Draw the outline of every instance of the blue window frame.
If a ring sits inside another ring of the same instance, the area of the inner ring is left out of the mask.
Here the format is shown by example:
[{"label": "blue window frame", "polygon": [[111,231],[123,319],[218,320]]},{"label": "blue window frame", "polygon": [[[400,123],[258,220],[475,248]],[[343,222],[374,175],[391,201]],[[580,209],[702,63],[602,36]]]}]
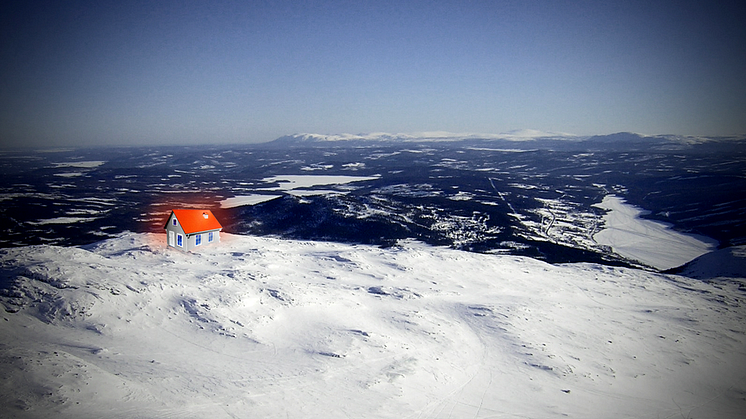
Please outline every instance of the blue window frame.
[{"label": "blue window frame", "polygon": [[208,243],[213,241],[214,239],[214,234],[213,232],[209,232],[208,235]]},{"label": "blue window frame", "polygon": [[177,219],[174,217],[172,221],[173,226],[176,226],[177,224]]},{"label": "blue window frame", "polygon": [[197,234],[195,240],[195,245],[201,245],[202,241],[202,234]]},{"label": "blue window frame", "polygon": [[183,236],[180,234],[178,234],[177,237],[177,246],[182,247],[183,247]]}]

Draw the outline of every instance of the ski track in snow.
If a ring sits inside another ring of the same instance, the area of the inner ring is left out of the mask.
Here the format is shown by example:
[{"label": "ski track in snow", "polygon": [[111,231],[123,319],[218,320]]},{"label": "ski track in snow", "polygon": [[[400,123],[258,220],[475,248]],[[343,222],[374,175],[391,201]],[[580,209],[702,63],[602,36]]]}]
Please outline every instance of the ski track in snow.
[{"label": "ski track in snow", "polygon": [[0,324],[1,417],[180,417],[247,418],[287,417],[460,418],[525,417],[641,418],[686,417],[740,418],[746,407],[746,338],[743,279],[722,279],[708,283],[684,277],[592,264],[552,265],[529,258],[469,253],[407,241],[388,249],[369,246],[224,235],[219,243],[189,254],[166,248],[162,235],[127,234],[84,248],[40,246],[0,250],[2,301],[7,310]]}]

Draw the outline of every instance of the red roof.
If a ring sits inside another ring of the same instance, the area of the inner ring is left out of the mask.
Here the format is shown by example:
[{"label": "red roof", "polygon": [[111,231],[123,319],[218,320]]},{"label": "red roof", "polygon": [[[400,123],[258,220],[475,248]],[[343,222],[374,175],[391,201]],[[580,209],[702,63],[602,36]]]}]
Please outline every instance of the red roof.
[{"label": "red roof", "polygon": [[210,210],[173,209],[175,210],[172,210],[185,233],[189,234],[221,229],[222,229],[222,226]]}]

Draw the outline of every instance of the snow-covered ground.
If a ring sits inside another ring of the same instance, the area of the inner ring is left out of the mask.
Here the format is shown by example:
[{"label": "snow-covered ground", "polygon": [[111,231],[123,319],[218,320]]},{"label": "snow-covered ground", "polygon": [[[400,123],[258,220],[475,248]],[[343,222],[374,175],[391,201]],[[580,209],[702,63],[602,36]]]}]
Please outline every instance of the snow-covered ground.
[{"label": "snow-covered ground", "polygon": [[2,301],[7,309],[0,324],[0,416],[15,417],[355,418],[559,418],[741,418],[746,408],[746,315],[743,280],[721,278],[711,283],[678,276],[590,264],[551,265],[530,258],[477,254],[404,241],[393,248],[222,235],[221,242],[189,254],[167,249],[163,235],[128,234],[84,248],[39,246],[0,250]]},{"label": "snow-covered ground", "polygon": [[616,252],[623,256],[646,264],[662,271],[681,266],[694,259],[715,249],[718,242],[703,236],[682,234],[672,229],[670,225],[663,223],[640,218],[644,211],[627,203],[620,197],[613,195],[606,195],[602,202],[594,206],[610,211],[603,217],[605,228],[593,236],[594,240],[601,244],[608,245]]}]

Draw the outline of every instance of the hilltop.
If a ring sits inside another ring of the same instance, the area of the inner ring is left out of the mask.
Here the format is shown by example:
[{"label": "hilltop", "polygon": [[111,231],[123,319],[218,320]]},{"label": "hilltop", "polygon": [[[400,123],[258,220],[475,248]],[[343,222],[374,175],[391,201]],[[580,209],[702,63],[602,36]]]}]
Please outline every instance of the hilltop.
[{"label": "hilltop", "polygon": [[221,418],[326,417],[546,417],[692,417],[739,418],[746,407],[746,312],[742,279],[720,278],[711,282],[626,268],[585,263],[553,265],[526,257],[470,253],[407,240],[385,249],[373,246],[224,235],[221,243],[190,254],[166,249],[162,235],[129,233],[85,247],[32,246],[0,250],[2,301],[6,310],[0,323],[3,417],[206,417]]}]

